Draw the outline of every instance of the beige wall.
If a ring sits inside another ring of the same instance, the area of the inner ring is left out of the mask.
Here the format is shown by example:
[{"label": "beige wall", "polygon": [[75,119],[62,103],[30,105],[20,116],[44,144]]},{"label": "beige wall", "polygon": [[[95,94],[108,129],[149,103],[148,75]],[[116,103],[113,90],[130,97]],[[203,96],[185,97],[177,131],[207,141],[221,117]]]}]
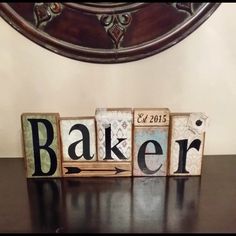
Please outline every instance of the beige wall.
[{"label": "beige wall", "polygon": [[27,39],[0,18],[0,79],[1,83],[0,90],[0,157],[22,157],[20,115],[24,112],[59,112],[61,116],[72,116],[93,115],[96,107],[169,107],[173,112],[198,111],[205,112],[210,118],[210,124],[206,135],[205,154],[236,154],[236,148],[236,22],[235,18],[236,4],[223,3],[205,23],[188,37],[173,47],[157,55],[139,61],[122,64],[106,65],[85,63],[69,59],[50,52]]}]

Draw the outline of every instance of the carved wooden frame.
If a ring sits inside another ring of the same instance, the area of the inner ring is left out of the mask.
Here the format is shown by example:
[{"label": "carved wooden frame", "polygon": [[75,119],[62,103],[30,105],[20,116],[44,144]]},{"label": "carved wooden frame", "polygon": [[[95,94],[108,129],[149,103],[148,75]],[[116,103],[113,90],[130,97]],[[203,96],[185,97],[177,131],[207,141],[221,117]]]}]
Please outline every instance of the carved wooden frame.
[{"label": "carved wooden frame", "polygon": [[221,4],[217,3],[138,3],[116,2],[110,3],[106,2],[96,3],[71,3],[0,3],[0,15],[11,25],[21,33],[36,43],[54,52],[67,57],[83,61],[97,63],[116,63],[134,61],[156,54],[174,45],[186,37],[204,22],[217,8]]}]

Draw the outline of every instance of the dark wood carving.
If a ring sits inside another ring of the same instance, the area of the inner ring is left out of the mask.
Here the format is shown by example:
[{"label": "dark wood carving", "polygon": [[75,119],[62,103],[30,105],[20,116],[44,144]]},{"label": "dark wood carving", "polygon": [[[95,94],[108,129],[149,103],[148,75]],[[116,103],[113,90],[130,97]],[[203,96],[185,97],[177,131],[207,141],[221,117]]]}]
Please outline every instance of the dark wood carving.
[{"label": "dark wood carving", "polygon": [[174,45],[186,37],[205,21],[218,7],[219,3],[140,3],[116,2],[97,2],[71,3],[0,3],[0,14],[7,22],[24,35],[36,43],[58,54],[75,59],[88,62],[103,63],[116,63],[132,61],[144,58],[160,52]]}]

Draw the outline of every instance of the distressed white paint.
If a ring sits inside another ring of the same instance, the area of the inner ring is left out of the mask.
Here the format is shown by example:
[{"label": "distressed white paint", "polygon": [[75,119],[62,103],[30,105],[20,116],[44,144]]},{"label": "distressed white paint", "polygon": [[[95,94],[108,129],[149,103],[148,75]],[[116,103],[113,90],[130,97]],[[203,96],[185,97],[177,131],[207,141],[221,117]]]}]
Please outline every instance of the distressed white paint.
[{"label": "distressed white paint", "polygon": [[[113,160],[117,161],[131,161],[132,155],[132,125],[133,117],[131,109],[121,110],[116,110],[98,109],[97,108],[95,118],[96,116],[97,132],[98,161],[103,161],[106,157],[106,142],[105,129],[109,127],[111,128],[111,146],[107,148],[111,148],[116,146],[125,157],[127,159],[121,159],[111,150],[111,156]],[[125,139],[117,145],[119,139]]]},{"label": "distressed white paint", "polygon": [[[80,124],[85,125],[89,132],[90,142],[90,151],[91,157],[94,156],[88,161],[96,161],[96,145],[95,120],[93,119],[61,119],[60,121],[61,135],[62,146],[63,160],[66,161],[87,161],[82,154],[84,153],[83,147],[84,137],[81,131],[77,130],[70,131],[73,126],[77,124]],[[76,160],[71,159],[71,158],[68,153],[68,149],[70,145],[78,141],[83,140],[81,142],[76,145],[75,151],[77,156],[81,156],[82,157]]]},{"label": "distressed white paint", "polygon": [[[203,150],[204,146],[204,133],[199,134],[194,132],[188,127],[188,123],[190,115],[172,115],[171,118],[171,128],[172,126],[170,141],[170,153],[169,162],[170,160],[169,169],[169,174],[172,175],[201,175],[202,159]],[[187,138],[188,142],[188,148],[190,145],[195,139],[200,139],[201,143],[199,151],[194,148],[189,149],[187,152],[186,165],[186,169],[189,173],[188,174],[174,173],[178,169],[180,152],[180,147],[178,143],[175,141],[182,140]]]}]

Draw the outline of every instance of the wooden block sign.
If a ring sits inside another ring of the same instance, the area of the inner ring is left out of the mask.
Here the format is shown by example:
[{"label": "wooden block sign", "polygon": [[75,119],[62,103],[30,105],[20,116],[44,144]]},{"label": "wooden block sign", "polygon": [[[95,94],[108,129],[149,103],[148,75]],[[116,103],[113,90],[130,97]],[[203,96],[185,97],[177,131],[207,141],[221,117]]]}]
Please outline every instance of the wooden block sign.
[{"label": "wooden block sign", "polygon": [[88,117],[60,118],[58,113],[25,113],[21,116],[23,140],[24,146],[26,174],[27,178],[76,177],[111,177],[134,176],[169,176],[201,175],[202,159],[204,147],[205,136],[205,132],[207,125],[208,117],[202,113],[170,113],[169,109],[165,108],[137,108],[133,111],[129,108],[109,109],[102,108],[96,109],[95,117]]},{"label": "wooden block sign", "polygon": [[169,113],[168,109],[134,109],[134,136],[133,147],[134,151],[133,162],[133,176],[167,176],[167,155],[168,145],[169,123]]},{"label": "wooden block sign", "polygon": [[60,121],[61,136],[62,148],[62,158],[64,162],[67,161],[83,162],[86,161],[97,161],[96,148],[96,138],[95,121],[94,117],[81,117],[79,118],[61,118]]},{"label": "wooden block sign", "polygon": [[63,177],[118,177],[131,176],[132,167],[131,167],[130,163],[126,162],[86,162],[88,163],[82,162],[65,162],[62,164],[63,172]]},{"label": "wooden block sign", "polygon": [[204,114],[200,113],[185,113],[181,114],[171,114],[171,129],[170,144],[169,171],[169,175],[201,175],[202,158],[203,154],[204,146],[204,141],[207,118]]},{"label": "wooden block sign", "polygon": [[61,157],[60,153],[59,128],[59,114],[55,113],[43,114],[30,113],[22,114],[22,121],[23,139],[24,145],[25,161],[27,176],[28,178],[49,177],[61,177]]},{"label": "wooden block sign", "polygon": [[97,109],[95,114],[97,126],[97,134],[98,156],[98,161],[126,161],[130,162],[132,158],[132,125],[133,117],[131,109]]}]

